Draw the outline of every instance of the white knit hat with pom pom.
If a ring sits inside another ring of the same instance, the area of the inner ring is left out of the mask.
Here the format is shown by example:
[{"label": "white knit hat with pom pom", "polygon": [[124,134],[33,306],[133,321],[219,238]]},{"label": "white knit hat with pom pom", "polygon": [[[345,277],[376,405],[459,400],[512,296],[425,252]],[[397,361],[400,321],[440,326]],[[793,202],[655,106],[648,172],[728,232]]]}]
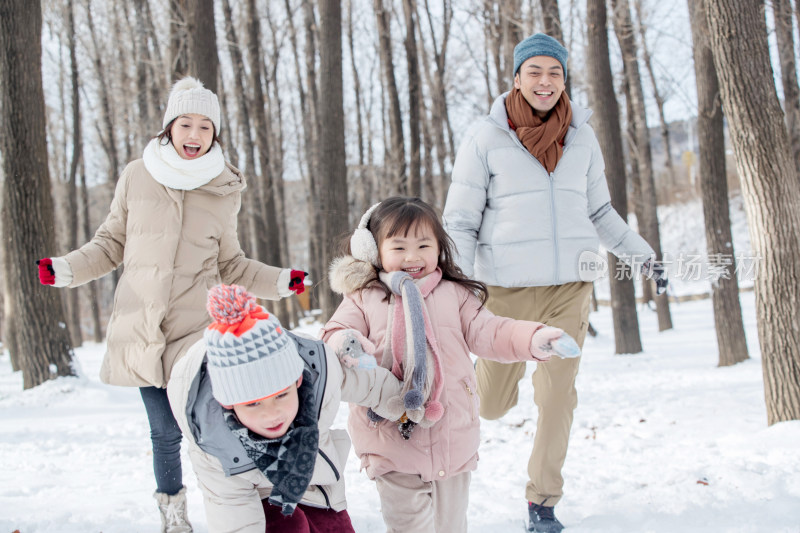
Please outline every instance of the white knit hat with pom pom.
[{"label": "white knit hat with pom pom", "polygon": [[162,124],[162,129],[167,127],[170,122],[181,115],[190,114],[198,114],[208,117],[212,122],[215,128],[215,133],[219,136],[220,128],[220,105],[216,94],[204,87],[198,79],[187,76],[176,82],[172,88],[169,96],[167,106]]},{"label": "white knit hat with pom pom", "polygon": [[302,375],[304,363],[297,350],[295,343],[283,329],[276,318],[257,305],[255,297],[242,287],[235,285],[217,285],[209,291],[207,308],[214,321],[205,331],[204,336],[207,347],[207,369],[211,380],[214,397],[224,406],[250,403],[267,398],[287,388]]}]

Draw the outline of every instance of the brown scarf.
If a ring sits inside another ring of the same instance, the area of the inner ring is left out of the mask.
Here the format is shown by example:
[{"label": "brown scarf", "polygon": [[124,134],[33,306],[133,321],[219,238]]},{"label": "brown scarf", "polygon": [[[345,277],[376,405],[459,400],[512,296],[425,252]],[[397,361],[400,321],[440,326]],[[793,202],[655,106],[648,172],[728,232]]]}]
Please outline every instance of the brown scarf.
[{"label": "brown scarf", "polygon": [[572,114],[570,102],[566,92],[562,92],[561,96],[546,120],[542,120],[517,88],[513,88],[506,98],[505,105],[510,126],[515,130],[518,137],[522,143],[533,156],[541,162],[548,172],[553,172],[563,153],[563,142],[572,118]]}]

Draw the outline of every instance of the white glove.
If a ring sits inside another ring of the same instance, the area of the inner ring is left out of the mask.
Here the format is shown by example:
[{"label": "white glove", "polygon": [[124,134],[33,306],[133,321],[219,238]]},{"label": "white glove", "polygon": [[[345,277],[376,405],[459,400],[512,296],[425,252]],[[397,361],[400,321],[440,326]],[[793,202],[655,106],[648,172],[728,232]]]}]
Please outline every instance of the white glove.
[{"label": "white glove", "polygon": [[534,358],[540,361],[548,361],[553,354],[563,359],[564,358],[572,358],[580,356],[581,352],[580,348],[572,337],[559,328],[546,326],[536,331],[533,336],[531,342],[531,352]]},{"label": "white glove", "polygon": [[37,261],[39,278],[41,283],[45,285],[50,285],[57,288],[69,286],[73,279],[73,274],[71,268],[66,260],[62,257],[55,257],[53,258],[45,258]]}]

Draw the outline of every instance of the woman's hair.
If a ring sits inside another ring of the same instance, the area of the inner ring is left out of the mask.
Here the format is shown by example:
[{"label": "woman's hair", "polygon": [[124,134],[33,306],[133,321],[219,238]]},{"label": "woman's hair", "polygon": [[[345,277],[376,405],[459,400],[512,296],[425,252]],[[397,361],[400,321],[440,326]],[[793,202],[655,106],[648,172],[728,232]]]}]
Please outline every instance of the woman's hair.
[{"label": "woman's hair", "polygon": [[[417,197],[394,196],[383,200],[372,214],[367,227],[371,232],[379,250],[384,239],[399,235],[407,236],[419,225],[428,226],[432,231],[439,247],[440,252],[438,260],[438,265],[442,272],[442,278],[460,284],[478,296],[482,304],[486,301],[488,290],[484,283],[467,278],[454,261],[454,254],[455,245],[443,226],[440,217],[432,206]],[[387,298],[391,293],[390,289],[382,282],[378,281],[387,294]]]},{"label": "woman's hair", "polygon": [[[172,142],[172,137],[171,130],[174,123],[181,116],[178,116],[171,120],[162,131],[157,134],[154,138],[158,138],[159,144],[165,145],[170,142]],[[222,149],[224,148],[224,144],[217,134],[216,129],[213,125],[213,134],[212,147],[214,142],[218,143]],[[166,139],[166,142],[163,140]]]}]

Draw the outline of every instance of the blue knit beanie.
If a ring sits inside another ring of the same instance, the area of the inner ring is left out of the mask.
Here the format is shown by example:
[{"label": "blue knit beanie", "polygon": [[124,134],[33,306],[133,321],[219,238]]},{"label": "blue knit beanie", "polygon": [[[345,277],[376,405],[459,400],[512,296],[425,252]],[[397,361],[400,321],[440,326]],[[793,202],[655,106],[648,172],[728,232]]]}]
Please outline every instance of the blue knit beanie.
[{"label": "blue knit beanie", "polygon": [[514,50],[514,75],[516,75],[520,67],[527,59],[537,56],[548,56],[556,59],[561,63],[564,73],[564,78],[566,81],[567,71],[566,63],[567,65],[568,52],[564,46],[555,39],[543,33],[537,33],[525,39],[517,44]]}]

